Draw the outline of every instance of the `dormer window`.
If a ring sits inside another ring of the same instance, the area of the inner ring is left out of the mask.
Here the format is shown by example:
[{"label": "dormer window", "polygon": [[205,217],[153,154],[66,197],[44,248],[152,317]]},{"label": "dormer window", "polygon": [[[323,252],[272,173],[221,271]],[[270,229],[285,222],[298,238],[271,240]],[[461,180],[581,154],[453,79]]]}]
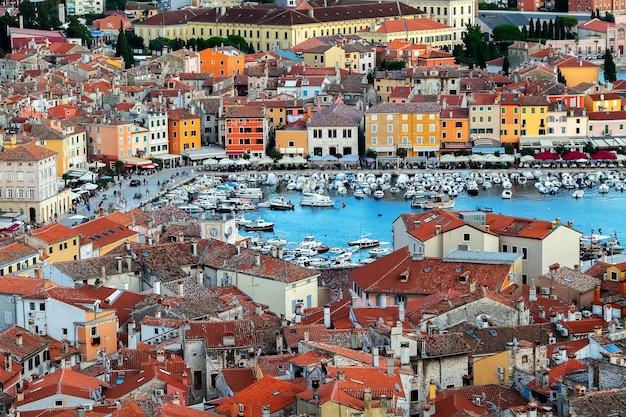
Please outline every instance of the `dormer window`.
[{"label": "dormer window", "polygon": [[616,271],[611,271],[610,274],[610,280],[613,281],[618,281],[618,272]]},{"label": "dormer window", "polygon": [[459,277],[459,283],[464,284],[465,284],[468,282],[469,276],[469,272],[463,272]]},{"label": "dormer window", "polygon": [[403,282],[407,282],[410,274],[410,272],[408,269],[404,271],[400,274],[400,281]]}]

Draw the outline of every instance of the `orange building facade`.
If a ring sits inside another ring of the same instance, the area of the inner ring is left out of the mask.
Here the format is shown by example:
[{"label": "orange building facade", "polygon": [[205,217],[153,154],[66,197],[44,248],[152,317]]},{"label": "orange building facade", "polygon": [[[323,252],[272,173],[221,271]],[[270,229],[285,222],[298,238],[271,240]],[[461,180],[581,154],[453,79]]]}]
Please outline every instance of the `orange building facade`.
[{"label": "orange building facade", "polygon": [[197,149],[201,147],[201,126],[199,117],[185,110],[180,109],[170,110],[168,114],[169,144],[170,153],[176,155],[180,155],[183,150]]},{"label": "orange building facade", "polygon": [[519,143],[520,135],[520,120],[521,116],[520,105],[520,98],[518,94],[502,94],[499,98],[501,106],[501,126],[500,130],[501,142],[515,144]]},{"label": "orange building facade", "polygon": [[270,123],[265,113],[265,108],[254,106],[232,106],[226,110],[225,119],[225,142],[226,154],[230,157],[235,157],[247,154],[253,156],[262,157],[265,153],[265,147],[270,127]]},{"label": "orange building facade", "polygon": [[229,46],[227,47],[218,47],[205,49],[199,52],[201,64],[201,72],[212,74],[216,77],[233,76],[244,73],[245,57],[242,52],[235,48]]}]

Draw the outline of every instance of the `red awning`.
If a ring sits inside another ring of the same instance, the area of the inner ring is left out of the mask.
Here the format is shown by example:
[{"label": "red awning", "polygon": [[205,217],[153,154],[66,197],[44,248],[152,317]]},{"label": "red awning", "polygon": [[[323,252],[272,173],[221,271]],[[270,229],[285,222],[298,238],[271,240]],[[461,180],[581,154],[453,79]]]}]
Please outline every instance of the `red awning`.
[{"label": "red awning", "polygon": [[130,163],[126,163],[125,162],[124,167],[129,168],[134,168],[135,166],[135,164]]},{"label": "red awning", "polygon": [[148,169],[156,168],[156,165],[153,163],[143,163],[138,165],[140,166],[138,167]]},{"label": "red awning", "polygon": [[241,150],[228,150],[227,148],[226,153],[228,155],[242,155],[246,152],[245,151]]}]

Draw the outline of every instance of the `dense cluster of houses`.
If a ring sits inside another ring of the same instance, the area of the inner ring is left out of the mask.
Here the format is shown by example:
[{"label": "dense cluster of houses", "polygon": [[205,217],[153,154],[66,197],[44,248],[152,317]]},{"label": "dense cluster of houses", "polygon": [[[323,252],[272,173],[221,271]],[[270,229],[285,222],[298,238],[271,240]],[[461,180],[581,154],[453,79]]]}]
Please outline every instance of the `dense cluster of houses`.
[{"label": "dense cluster of houses", "polygon": [[584,273],[580,268],[579,235],[571,223],[520,218],[489,213],[445,211],[403,214],[393,223],[394,253],[359,268],[315,270],[248,249],[246,240],[222,233],[215,239],[206,236],[208,228],[227,229],[235,220],[209,216],[196,220],[175,206],[165,205],[156,211],[114,212],[73,228],[54,223],[35,229],[4,247],[0,254],[0,309],[5,313],[0,332],[2,402],[6,414],[25,417],[45,415],[98,416],[108,414],[147,416],[248,416],[335,415],[338,409],[349,415],[380,416],[581,416],[611,414],[625,399],[626,334],[622,321],[626,292],[626,265],[599,261]]}]

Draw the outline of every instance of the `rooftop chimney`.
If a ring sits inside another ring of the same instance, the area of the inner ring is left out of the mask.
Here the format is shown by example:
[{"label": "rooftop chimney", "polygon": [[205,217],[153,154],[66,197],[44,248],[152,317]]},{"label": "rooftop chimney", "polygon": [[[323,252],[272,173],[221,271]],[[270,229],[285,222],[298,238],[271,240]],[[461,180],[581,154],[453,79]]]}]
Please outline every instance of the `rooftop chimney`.
[{"label": "rooftop chimney", "polygon": [[262,417],[270,417],[270,406],[268,405],[263,405],[262,408]]},{"label": "rooftop chimney", "polygon": [[8,372],[12,372],[12,359],[10,353],[6,353],[5,358],[5,370]]},{"label": "rooftop chimney", "polygon": [[337,373],[337,380],[340,381],[345,381],[345,371],[343,370],[338,370]]},{"label": "rooftop chimney", "polygon": [[122,258],[119,256],[115,257],[116,260],[117,270],[118,273],[122,273]]},{"label": "rooftop chimney", "polygon": [[395,375],[394,370],[394,363],[393,358],[387,358],[387,371],[389,376],[393,376]]},{"label": "rooftop chimney", "polygon": [[377,347],[373,347],[372,350],[372,366],[377,367],[379,366],[379,350]]},{"label": "rooftop chimney", "polygon": [[399,321],[403,322],[405,319],[405,309],[403,301],[398,304],[398,311]]},{"label": "rooftop chimney", "polygon": [[126,258],[126,262],[127,270],[130,271],[131,271],[132,263],[132,256],[130,255],[126,255],[125,260]]},{"label": "rooftop chimney", "polygon": [[35,267],[34,270],[35,278],[39,279],[43,279],[43,276],[41,267]]},{"label": "rooftop chimney", "polygon": [[197,242],[194,238],[192,241],[191,239],[191,251],[193,256],[197,256],[198,252],[197,251]]},{"label": "rooftop chimney", "polygon": [[410,356],[409,343],[407,342],[401,342],[400,345],[400,365],[402,366],[411,364],[410,363]]},{"label": "rooftop chimney", "polygon": [[22,346],[23,342],[23,336],[21,332],[17,332],[19,333],[16,333],[16,345],[18,346]]},{"label": "rooftop chimney", "polygon": [[76,413],[77,417],[85,417],[86,415],[86,411],[85,407],[81,405],[76,409]]},{"label": "rooftop chimney", "polygon": [[261,264],[261,259],[260,255],[256,255],[255,258],[255,264],[256,266],[260,266]]},{"label": "rooftop chimney", "polygon": [[178,287],[178,296],[182,298],[184,297],[184,282],[181,280],[180,279],[177,283]]},{"label": "rooftop chimney", "polygon": [[161,282],[157,280],[154,283],[153,289],[153,293],[156,294],[161,294]]}]

